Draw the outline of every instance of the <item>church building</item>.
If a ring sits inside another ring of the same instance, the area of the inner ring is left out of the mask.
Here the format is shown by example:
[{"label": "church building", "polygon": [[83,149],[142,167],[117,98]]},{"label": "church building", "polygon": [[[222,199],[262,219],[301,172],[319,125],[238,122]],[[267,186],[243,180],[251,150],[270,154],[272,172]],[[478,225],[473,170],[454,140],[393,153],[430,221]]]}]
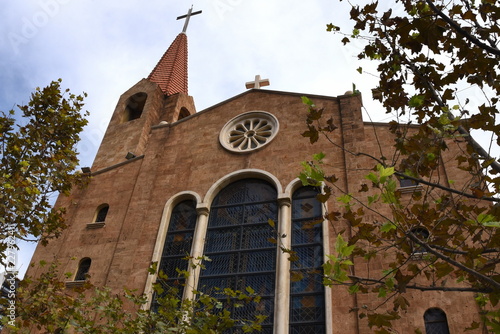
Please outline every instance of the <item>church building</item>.
[{"label": "church building", "polygon": [[[68,227],[59,238],[37,248],[32,261],[57,259],[61,264],[61,271],[75,274],[67,283],[68,287],[80,284],[89,276],[94,284],[120,292],[124,286],[152,296],[152,284],[156,278],[147,272],[153,261],[173,280],[179,279],[175,268],[187,268],[184,258],[188,253],[193,257],[207,256],[211,261],[205,263],[206,269],[194,268],[185,285],[208,292],[214,287],[229,287],[236,290],[251,286],[262,298],[259,310],[268,316],[262,332],[278,334],[339,333],[372,333],[365,320],[352,311],[377,302],[366,295],[350,295],[345,287],[324,287],[319,272],[327,254],[331,254],[337,234],[349,228],[346,223],[324,221],[305,228],[312,221],[322,220],[326,212],[339,206],[333,197],[324,205],[317,200],[318,189],[303,186],[298,178],[302,161],[310,160],[313,153],[326,152],[325,162],[339,179],[337,183],[346,193],[358,191],[373,163],[366,158],[350,156],[324,139],[313,145],[301,135],[306,129],[307,108],[300,98],[306,95],[331,118],[337,127],[331,138],[337,147],[380,155],[378,142],[390,154],[394,140],[387,124],[363,122],[361,95],[349,93],[333,96],[320,96],[310,92],[282,92],[263,87],[270,82],[257,76],[242,93],[201,111],[196,111],[194,98],[188,95],[187,37],[185,29],[175,39],[147,78],[141,80],[121,95],[90,171],[90,181],[87,187],[75,189],[69,197],[60,196],[56,205],[68,208],[66,218]],[[459,333],[477,317],[478,310],[471,293],[407,292],[411,308],[393,325],[396,333],[413,333],[417,327],[424,333]],[[297,252],[299,260],[291,263],[279,246],[268,241],[277,235],[283,236],[282,245]],[[361,274],[382,268],[376,263],[356,263],[356,270]],[[290,271],[302,271],[304,278],[297,282],[291,279]],[[184,299],[193,297],[192,288],[184,290]],[[413,189],[417,185],[401,183],[401,188]],[[37,275],[37,269],[31,268],[26,275]],[[455,153],[451,150],[444,153],[451,156]]]}]

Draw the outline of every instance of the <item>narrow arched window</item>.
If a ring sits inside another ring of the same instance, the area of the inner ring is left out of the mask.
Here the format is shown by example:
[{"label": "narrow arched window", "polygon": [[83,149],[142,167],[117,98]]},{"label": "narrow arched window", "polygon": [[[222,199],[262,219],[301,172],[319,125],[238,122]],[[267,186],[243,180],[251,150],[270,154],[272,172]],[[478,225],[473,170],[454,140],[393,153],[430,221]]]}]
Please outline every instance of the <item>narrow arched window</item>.
[{"label": "narrow arched window", "polygon": [[109,208],[109,205],[107,204],[101,204],[97,209],[95,220],[94,222],[98,223],[101,222],[105,222],[108,212]]},{"label": "narrow arched window", "polygon": [[147,97],[147,93],[141,92],[133,95],[127,100],[124,112],[123,118],[123,122],[127,122],[141,117],[145,104]]},{"label": "narrow arched window", "polygon": [[[428,230],[422,227],[417,227],[419,228],[413,228],[411,231],[417,238],[425,242],[427,242],[429,239],[430,234],[429,234]],[[412,243],[412,254],[414,255],[425,254],[427,251],[423,246],[417,243]]]},{"label": "narrow arched window", "polygon": [[[183,290],[184,277],[182,277],[178,270],[184,271],[188,269],[188,260],[185,258],[190,255],[193,237],[197,218],[196,203],[192,200],[186,200],[176,205],[172,211],[168,229],[159,266],[159,270],[169,278],[160,278],[159,281],[165,291],[170,291],[178,295],[181,299]],[[153,309],[155,309],[157,296],[154,297]]]},{"label": "narrow arched window", "polygon": [[295,191],[292,198],[292,232],[291,241],[292,251],[296,252],[297,260],[291,262],[290,321],[290,334],[311,333],[325,333],[325,310],[324,287],[322,283],[323,243],[322,223],[323,219],[321,203],[316,198],[318,191],[312,187],[303,187]]},{"label": "narrow arched window", "polygon": [[190,114],[189,110],[184,107],[183,106],[180,110],[178,118],[178,120],[180,120],[186,117],[190,116]]},{"label": "narrow arched window", "polygon": [[205,245],[205,254],[211,261],[204,262],[206,269],[202,271],[198,290],[217,296],[216,288],[222,289],[227,288],[244,291],[246,287],[250,287],[262,298],[258,304],[252,303],[236,308],[228,309],[234,317],[242,319],[250,319],[257,315],[262,314],[267,316],[262,328],[264,333],[271,333],[273,321],[277,249],[276,245],[268,240],[274,237],[273,229],[269,224],[269,218],[277,222],[278,210],[277,193],[274,187],[265,181],[257,179],[246,179],[232,183],[220,191],[212,203]]},{"label": "narrow arched window", "polygon": [[430,308],[425,312],[424,317],[426,334],[449,334],[449,329],[447,319],[445,312],[438,308]]},{"label": "narrow arched window", "polygon": [[90,269],[91,263],[91,259],[89,258],[83,258],[80,262],[79,264],[77,273],[75,277],[75,281],[81,281],[86,280],[88,274]]}]

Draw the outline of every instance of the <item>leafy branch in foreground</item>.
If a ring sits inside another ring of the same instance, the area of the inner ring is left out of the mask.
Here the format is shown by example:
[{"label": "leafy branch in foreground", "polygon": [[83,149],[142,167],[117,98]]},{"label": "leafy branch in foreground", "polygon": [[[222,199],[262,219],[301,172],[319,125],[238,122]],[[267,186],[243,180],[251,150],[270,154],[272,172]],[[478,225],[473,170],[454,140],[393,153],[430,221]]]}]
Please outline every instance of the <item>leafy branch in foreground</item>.
[{"label": "leafy branch in foreground", "polygon": [[[353,263],[359,260],[372,261],[382,254],[386,256],[383,271],[368,277],[360,277],[344,266],[340,273],[339,254],[330,258],[331,268],[338,268],[329,275],[331,284],[348,285],[353,292],[379,294],[384,305],[390,298],[394,307],[386,313],[375,310],[362,310],[361,316],[369,316],[369,325],[377,327],[383,334],[398,315],[394,313],[408,306],[403,294],[409,289],[476,292],[484,324],[495,332],[500,331],[500,312],[498,306],[500,295],[500,212],[498,202],[500,187],[500,166],[492,149],[500,144],[500,126],[498,122],[500,87],[499,54],[500,33],[498,22],[500,8],[495,1],[477,1],[403,0],[390,3],[373,1],[359,5],[351,3],[350,19],[354,26],[347,31],[335,24],[327,24],[327,30],[341,36],[341,42],[348,47],[353,40],[363,45],[358,55],[359,61],[376,62],[379,80],[372,97],[381,102],[386,111],[400,120],[403,115],[412,121],[408,124],[394,121],[387,127],[395,140],[392,148],[380,144],[375,125],[372,134],[379,147],[372,149],[341,145],[330,138],[336,127],[332,119],[324,119],[323,110],[309,100],[303,99],[309,110],[306,122],[307,130],[302,134],[315,144],[323,136],[332,146],[332,150],[340,150],[352,158],[372,161],[372,172],[366,172],[365,182],[355,191],[346,192],[324,164],[317,160],[307,162],[302,182],[326,182],[328,196],[335,194],[344,201],[341,210],[326,215],[335,222],[344,221],[350,228],[350,233],[341,234],[348,246],[355,246],[350,256]],[[490,140],[484,150],[471,135],[471,130]],[[397,187],[401,178],[413,184],[405,190]],[[480,326],[476,321],[471,328]],[[357,71],[363,73],[361,65]]]},{"label": "leafy branch in foreground", "polygon": [[[2,189],[0,196],[0,236],[12,235],[20,239],[34,238],[46,244],[50,238],[57,237],[66,226],[63,218],[64,208],[52,210],[51,195],[59,193],[68,195],[74,185],[83,184],[85,179],[75,171],[78,164],[76,146],[80,138],[79,135],[87,123],[85,119],[88,113],[82,111],[84,96],[72,94],[69,90],[61,91],[61,79],[50,83],[46,88],[36,89],[27,105],[17,106],[23,114],[19,115],[12,109],[8,114],[0,112],[0,185]],[[0,243],[1,263],[5,262],[6,243]],[[19,124],[16,124],[16,118],[20,115]]]},{"label": "leafy branch in foreground", "polygon": [[[7,316],[2,317],[2,324],[8,328],[10,333],[30,333],[35,329],[44,333],[72,333],[93,334],[116,333],[131,334],[142,333],[146,334],[173,333],[198,334],[207,333],[219,333],[237,326],[245,333],[259,331],[261,323],[265,320],[265,316],[256,315],[255,319],[237,319],[227,310],[232,304],[242,308],[249,303],[259,303],[259,298],[249,286],[246,291],[220,290],[216,297],[196,292],[196,300],[181,300],[178,286],[167,286],[161,283],[168,278],[160,272],[157,281],[154,285],[155,294],[154,311],[148,309],[149,302],[145,296],[126,289],[120,294],[115,294],[109,288],[94,286],[89,279],[70,289],[61,278],[57,263],[51,263],[45,271],[37,279],[27,278],[20,282],[16,295],[16,306],[17,317],[14,322]],[[150,274],[154,274],[157,266],[153,265],[150,270]],[[46,267],[48,264],[41,262],[40,267]],[[69,273],[62,276],[68,278],[73,275]]]},{"label": "leafy branch in foreground", "polygon": [[[323,125],[323,110],[317,108],[312,102],[307,104],[310,111],[306,122],[308,129],[304,134],[313,144],[322,137],[332,144],[332,150],[339,149],[354,157],[369,157],[373,162],[373,170],[364,175],[365,181],[358,190],[347,193],[341,185],[337,185],[338,177],[326,174],[331,167],[324,163],[326,155],[322,153],[313,156],[313,160],[303,163],[303,171],[299,177],[303,183],[316,186],[324,182],[324,192],[318,199],[323,202],[336,198],[338,209],[326,214],[333,227],[345,222],[351,232],[339,234],[335,244],[335,253],[329,256],[324,266],[326,285],[345,285],[351,293],[376,294],[381,300],[380,305],[356,310],[361,318],[367,318],[369,327],[378,327],[378,333],[387,333],[392,321],[400,318],[399,312],[407,310],[411,303],[404,295],[409,290],[477,293],[482,296],[480,306],[484,308],[483,321],[494,330],[498,324],[500,313],[496,310],[500,297],[500,275],[498,271],[500,260],[500,213],[497,206],[490,203],[498,201],[489,190],[477,192],[470,188],[471,180],[481,180],[482,174],[470,169],[462,170],[462,188],[454,188],[452,182],[443,184],[434,174],[436,169],[443,168],[442,159],[429,159],[427,164],[420,162],[428,170],[428,177],[417,176],[410,171],[401,169],[408,155],[400,151],[392,161],[379,152],[355,152],[335,144],[330,135],[332,127]],[[382,261],[385,267],[379,272],[374,271],[368,276],[354,275],[354,265],[359,261],[365,262]],[[412,181],[416,181],[406,194],[399,186],[399,178],[410,176]],[[394,308],[383,311],[380,307],[391,301]],[[408,127],[403,133],[410,133],[418,131],[417,127]],[[453,141],[452,133],[443,140]],[[475,322],[472,327],[480,325]]]}]

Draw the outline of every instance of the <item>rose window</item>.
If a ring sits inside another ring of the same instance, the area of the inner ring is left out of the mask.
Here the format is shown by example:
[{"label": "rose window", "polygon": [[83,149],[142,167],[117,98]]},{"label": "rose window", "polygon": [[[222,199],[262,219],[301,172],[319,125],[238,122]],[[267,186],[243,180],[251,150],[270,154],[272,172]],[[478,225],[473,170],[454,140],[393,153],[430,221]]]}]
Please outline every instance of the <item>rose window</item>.
[{"label": "rose window", "polygon": [[254,111],[239,115],[228,122],[221,131],[219,138],[222,145],[227,149],[234,152],[244,153],[258,149],[271,141],[278,132],[279,124],[277,120],[272,114],[261,111]]}]

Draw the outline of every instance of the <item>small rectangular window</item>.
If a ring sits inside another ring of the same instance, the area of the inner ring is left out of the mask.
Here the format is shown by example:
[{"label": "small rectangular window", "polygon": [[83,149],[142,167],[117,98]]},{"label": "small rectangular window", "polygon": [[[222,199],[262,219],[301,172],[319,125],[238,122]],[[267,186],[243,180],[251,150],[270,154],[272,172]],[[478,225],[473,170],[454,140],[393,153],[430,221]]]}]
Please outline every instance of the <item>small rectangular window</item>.
[{"label": "small rectangular window", "polygon": [[418,182],[411,179],[405,178],[401,178],[400,181],[400,187],[402,188],[406,187],[410,187],[417,186],[419,184]]}]

